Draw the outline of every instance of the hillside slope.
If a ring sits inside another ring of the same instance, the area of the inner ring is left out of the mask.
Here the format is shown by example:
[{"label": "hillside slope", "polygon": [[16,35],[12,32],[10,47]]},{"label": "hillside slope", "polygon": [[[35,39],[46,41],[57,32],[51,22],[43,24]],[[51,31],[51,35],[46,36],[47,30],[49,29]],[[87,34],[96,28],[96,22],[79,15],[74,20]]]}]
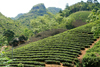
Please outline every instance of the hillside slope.
[{"label": "hillside slope", "polygon": [[9,30],[13,31],[16,35],[22,32],[23,28],[24,28],[24,26],[22,27],[20,23],[12,20],[12,19],[6,17],[0,13],[0,35],[2,35],[4,31],[5,30]]},{"label": "hillside slope", "polygon": [[72,14],[67,18],[69,18],[73,19],[72,24],[75,28],[76,27],[86,24],[86,20],[88,16],[90,13],[90,11],[80,11],[78,12],[77,12],[73,14]]},{"label": "hillside slope", "polygon": [[[76,57],[81,54],[81,51],[79,50],[84,50],[84,48],[88,47],[92,44],[90,43],[93,43],[95,39],[93,37],[93,33],[92,35],[91,30],[92,26],[94,26],[98,23],[91,23],[84,25],[70,30],[63,32],[65,33],[58,34],[54,36],[49,37],[38,41],[36,42],[31,43],[23,47],[18,48],[14,50],[13,57],[16,60],[12,60],[14,61],[10,63],[10,66],[14,66],[15,67],[20,63],[24,64],[25,67],[29,67],[29,66],[31,67],[38,66],[36,67],[40,66],[45,67],[45,64],[58,64],[62,63],[64,67],[65,66],[70,66],[77,65],[75,64],[79,61],[78,60]],[[12,56],[11,51],[10,51],[6,53],[7,56],[11,58],[12,58]]]},{"label": "hillside slope", "polygon": [[67,17],[64,17],[62,20],[61,24],[58,26],[62,27],[66,27],[67,29],[71,29],[82,25],[86,24],[86,20],[88,16],[90,13],[90,11],[79,11],[74,13],[73,13]]}]

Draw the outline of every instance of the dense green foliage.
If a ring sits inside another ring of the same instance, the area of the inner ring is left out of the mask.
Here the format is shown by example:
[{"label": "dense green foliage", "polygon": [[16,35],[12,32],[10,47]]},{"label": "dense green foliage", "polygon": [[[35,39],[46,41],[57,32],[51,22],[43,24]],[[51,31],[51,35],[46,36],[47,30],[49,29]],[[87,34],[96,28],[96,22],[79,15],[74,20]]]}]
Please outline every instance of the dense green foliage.
[{"label": "dense green foliage", "polygon": [[55,16],[54,15],[50,13],[48,13],[49,15],[40,16],[35,19],[30,20],[31,24],[30,22],[31,27],[35,33],[36,32],[39,33],[39,32],[51,29],[53,29],[57,28],[58,23],[59,24],[55,19],[56,18],[51,18]]},{"label": "dense green foliage", "polygon": [[[94,38],[98,38],[96,37],[100,36],[100,23],[95,26],[93,26],[91,30],[94,34]],[[96,20],[95,22],[97,22]]]},{"label": "dense green foliage", "polygon": [[4,30],[9,30],[14,31],[17,36],[18,33],[22,33],[20,32],[22,31],[24,26],[22,27],[20,23],[12,20],[11,19],[6,17],[0,13],[0,34],[3,34]]},{"label": "dense green foliage", "polygon": [[94,8],[88,17],[88,19],[86,20],[89,24],[89,22],[93,22],[97,20],[100,20],[100,10],[96,10]]},{"label": "dense green foliage", "polygon": [[[22,35],[21,34],[23,31],[25,27],[23,26],[22,28],[22,25],[18,22],[14,21],[11,19],[6,17],[0,13],[0,42],[2,43],[6,41],[6,37],[5,39],[3,35],[4,31],[9,30],[15,33],[15,37],[16,36]],[[8,36],[12,35],[10,34],[6,35]],[[6,32],[4,33],[8,33],[10,32]]]},{"label": "dense green foliage", "polygon": [[[89,47],[91,43],[94,43],[92,42],[96,39],[93,38],[93,34],[91,34],[91,30],[92,26],[96,25],[98,23],[90,23],[88,24],[87,24],[83,26],[78,27],[74,29],[72,29],[60,34],[46,38],[36,42],[31,43],[22,47],[15,49],[14,50],[13,56],[14,56],[15,60],[12,60],[14,61],[9,64],[12,66],[16,66],[20,63],[25,64],[23,65],[27,67],[30,66],[30,67],[37,66],[43,66],[43,67],[45,66],[45,63],[52,63],[51,62],[51,61],[58,64],[59,63],[61,63],[59,62],[63,63],[64,66],[73,66],[72,61],[75,65],[78,61],[76,57],[78,57],[78,55],[82,53],[79,51],[85,48],[85,47]],[[11,51],[10,51],[6,53],[9,58],[11,58],[12,56],[12,55]],[[46,62],[44,63],[42,62]]]},{"label": "dense green foliage", "polygon": [[22,24],[18,22],[6,17],[0,13],[0,48],[2,43],[2,47],[4,44],[5,46],[9,44],[8,43],[15,37],[18,37],[22,35],[25,35],[25,37],[29,37],[28,38],[32,36],[33,34],[33,32],[29,30],[26,26],[20,25]]},{"label": "dense green foliage", "polygon": [[67,17],[68,16],[73,13],[79,11],[92,11],[94,9],[98,10],[96,9],[100,8],[100,4],[98,3],[91,3],[85,2],[81,1],[83,2],[79,2],[73,5],[68,7],[67,5],[66,8],[63,12],[62,15]]},{"label": "dense green foliage", "polygon": [[[89,22],[94,22],[94,23],[100,20],[100,10],[96,10],[94,8],[88,17],[88,19],[86,20],[89,24]],[[100,24],[96,24],[98,25],[92,27],[91,31],[94,33],[94,37],[96,38],[96,37],[100,36]]]}]

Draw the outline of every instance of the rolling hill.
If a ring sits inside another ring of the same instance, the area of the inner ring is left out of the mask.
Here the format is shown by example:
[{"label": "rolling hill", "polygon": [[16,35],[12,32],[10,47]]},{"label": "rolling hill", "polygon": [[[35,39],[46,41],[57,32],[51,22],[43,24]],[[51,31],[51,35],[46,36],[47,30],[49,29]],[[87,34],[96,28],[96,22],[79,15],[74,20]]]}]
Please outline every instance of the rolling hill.
[{"label": "rolling hill", "polygon": [[74,13],[73,13],[68,16],[69,17],[64,17],[62,20],[61,24],[59,24],[59,27],[63,28],[64,27],[68,29],[71,29],[82,25],[86,24],[86,20],[88,16],[90,13],[90,11],[79,11]]},{"label": "rolling hill", "polygon": [[[74,27],[77,27],[86,24],[86,20],[88,16],[90,14],[90,11],[79,11],[72,14],[67,18],[70,19],[69,21],[73,21],[71,22],[73,27],[74,26]],[[71,19],[70,18],[71,18]]]}]

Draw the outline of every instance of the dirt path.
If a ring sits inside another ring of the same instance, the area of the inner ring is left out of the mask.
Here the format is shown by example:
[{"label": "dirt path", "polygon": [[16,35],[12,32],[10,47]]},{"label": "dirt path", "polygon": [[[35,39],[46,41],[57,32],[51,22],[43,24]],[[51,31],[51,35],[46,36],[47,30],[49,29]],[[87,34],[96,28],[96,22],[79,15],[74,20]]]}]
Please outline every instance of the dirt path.
[{"label": "dirt path", "polygon": [[2,46],[0,50],[0,54],[2,50],[3,51],[6,50],[4,49],[8,47],[6,46]]},{"label": "dirt path", "polygon": [[60,63],[60,65],[52,64],[45,64],[45,67],[69,67],[67,66],[62,66],[64,65]]},{"label": "dirt path", "polygon": [[95,44],[97,42],[100,40],[100,36],[96,41],[95,40],[93,44],[92,42],[92,46],[91,44],[90,48],[85,48],[85,50],[81,50],[81,53],[83,54],[79,55],[79,57],[77,57],[79,60],[81,64],[82,62],[83,56],[85,55],[87,50],[92,48]]}]

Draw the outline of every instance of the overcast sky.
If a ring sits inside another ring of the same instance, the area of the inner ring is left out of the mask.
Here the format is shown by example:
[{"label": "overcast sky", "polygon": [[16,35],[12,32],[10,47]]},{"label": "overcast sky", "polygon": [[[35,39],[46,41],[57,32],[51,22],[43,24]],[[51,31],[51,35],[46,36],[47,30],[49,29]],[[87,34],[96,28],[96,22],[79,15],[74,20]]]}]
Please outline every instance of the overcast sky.
[{"label": "overcast sky", "polygon": [[[35,5],[39,3],[45,3],[43,4],[47,7],[45,8],[52,7],[56,7],[64,9],[67,3],[70,5],[74,4],[78,2],[81,2],[81,0],[0,0],[0,12],[7,17],[14,17],[18,14],[21,13],[25,13],[29,12],[31,8]],[[88,0],[83,0],[85,2]]]}]

